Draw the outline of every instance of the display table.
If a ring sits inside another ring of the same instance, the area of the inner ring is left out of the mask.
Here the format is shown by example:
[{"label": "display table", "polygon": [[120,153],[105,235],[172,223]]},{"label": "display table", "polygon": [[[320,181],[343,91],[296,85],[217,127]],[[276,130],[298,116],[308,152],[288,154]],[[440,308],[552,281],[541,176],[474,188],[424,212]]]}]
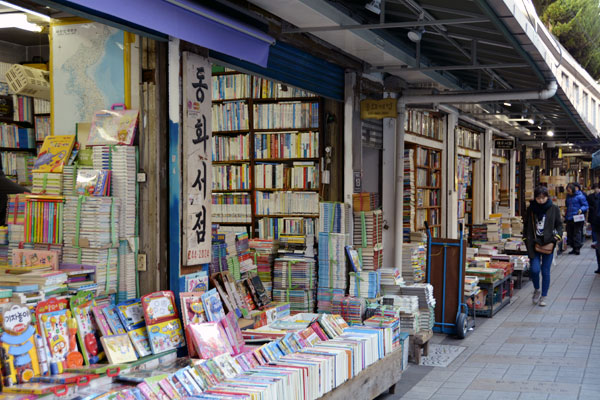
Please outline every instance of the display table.
[{"label": "display table", "polygon": [[[484,309],[475,309],[476,316],[482,316],[490,318],[503,308],[510,303],[510,287],[511,275],[508,275],[503,278],[495,281],[492,283],[479,282],[479,286],[481,290],[487,290],[486,300]],[[500,291],[500,300],[494,298],[494,291]]]},{"label": "display table", "polygon": [[395,394],[395,388],[396,384],[400,379],[403,371],[407,366],[408,346],[410,346],[410,339],[407,338],[399,348],[382,359],[367,368],[351,379],[326,394],[320,398],[325,400],[373,399],[387,391],[391,394]]}]

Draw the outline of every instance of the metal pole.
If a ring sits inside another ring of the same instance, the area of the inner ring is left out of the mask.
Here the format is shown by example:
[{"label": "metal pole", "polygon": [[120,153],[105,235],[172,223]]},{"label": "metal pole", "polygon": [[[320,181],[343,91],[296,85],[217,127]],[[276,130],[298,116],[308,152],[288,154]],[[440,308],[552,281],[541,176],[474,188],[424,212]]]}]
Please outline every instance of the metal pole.
[{"label": "metal pole", "polygon": [[395,244],[394,255],[395,267],[402,269],[402,256],[403,234],[403,218],[404,178],[404,148],[405,128],[406,110],[405,105],[400,98],[398,104],[398,113],[396,125],[396,167],[395,196]]}]

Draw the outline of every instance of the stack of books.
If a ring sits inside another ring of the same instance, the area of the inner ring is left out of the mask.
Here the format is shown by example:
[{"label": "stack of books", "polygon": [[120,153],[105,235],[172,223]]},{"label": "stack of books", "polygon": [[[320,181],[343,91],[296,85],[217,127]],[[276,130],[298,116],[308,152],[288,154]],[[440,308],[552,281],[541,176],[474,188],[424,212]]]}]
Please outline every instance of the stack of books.
[{"label": "stack of books", "polygon": [[62,195],[63,191],[63,174],[59,173],[33,173],[33,182],[32,193],[42,195]]},{"label": "stack of books", "polygon": [[319,313],[332,313],[334,303],[339,302],[341,298],[343,298],[345,294],[345,289],[335,289],[324,287],[319,287],[317,290],[317,309]]},{"label": "stack of books", "polygon": [[361,297],[369,299],[374,299],[380,295],[381,275],[379,271],[359,271],[357,272],[350,272],[350,282],[349,295],[357,297]]},{"label": "stack of books", "polygon": [[60,271],[65,273],[67,276],[67,287],[70,293],[76,293],[77,291],[86,290],[96,292],[98,286],[95,277],[96,267],[90,265],[70,264],[64,263],[60,265]]},{"label": "stack of books", "polygon": [[100,249],[109,247],[118,248],[119,242],[120,201],[116,198],[110,197],[81,197],[67,196],[64,208],[64,246],[88,248],[96,248]]},{"label": "stack of books", "polygon": [[77,167],[73,165],[64,166],[63,171],[63,189],[64,195],[69,196],[74,195],[76,178],[75,174],[76,174]]},{"label": "stack of books", "polygon": [[318,230],[319,232],[334,233],[347,233],[350,231],[351,217],[350,207],[344,203],[334,202],[321,202],[319,205],[319,219]]},{"label": "stack of books", "polygon": [[296,289],[309,290],[313,291],[317,285],[317,281],[315,263],[314,259],[303,257],[288,257],[276,258],[273,270],[273,289]]},{"label": "stack of books", "polygon": [[272,270],[278,247],[277,241],[265,239],[251,239],[249,243],[250,250],[253,255],[254,262],[257,267],[257,273],[262,283],[270,298],[272,295],[273,281],[272,274]]},{"label": "stack of books", "polygon": [[321,232],[319,235],[319,252],[318,256],[319,264],[319,287],[334,289],[341,289],[345,290],[347,286],[347,278],[346,257],[345,246],[348,240],[346,234],[338,233],[331,233]]},{"label": "stack of books", "polygon": [[315,290],[286,289],[279,289],[273,288],[273,301],[278,302],[286,302],[290,303],[290,312],[293,314],[301,312],[313,312],[315,305]]},{"label": "stack of books", "polygon": [[354,225],[353,243],[355,247],[374,247],[383,242],[383,212],[379,209],[374,211],[364,211],[354,212]]},{"label": "stack of books", "polygon": [[349,325],[361,325],[365,314],[366,306],[366,301],[364,297],[346,296],[333,296],[332,313],[341,315]]},{"label": "stack of books", "polygon": [[403,195],[403,241],[407,243],[411,242],[411,232],[415,231],[414,217],[416,213],[415,193],[416,189],[415,175],[414,156],[414,149],[406,149],[404,153],[404,172]]},{"label": "stack of books", "polygon": [[403,245],[402,260],[402,277],[407,284],[417,283],[421,282],[425,279],[426,265],[426,247],[424,243],[420,242],[413,242],[408,244],[404,243]]},{"label": "stack of books", "polygon": [[353,208],[354,212],[367,211],[371,211],[379,209],[381,205],[380,204],[379,193],[362,192],[353,194]]}]

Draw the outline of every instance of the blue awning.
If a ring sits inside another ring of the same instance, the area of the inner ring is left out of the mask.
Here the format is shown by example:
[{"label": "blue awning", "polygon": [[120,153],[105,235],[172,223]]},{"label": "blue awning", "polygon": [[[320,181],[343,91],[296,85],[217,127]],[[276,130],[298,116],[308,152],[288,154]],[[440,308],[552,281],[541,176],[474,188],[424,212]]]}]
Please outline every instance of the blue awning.
[{"label": "blue awning", "polygon": [[[204,7],[186,0],[51,0],[35,0],[40,3],[45,3],[76,15],[86,17],[95,16],[105,20],[117,21],[120,27],[128,26],[141,28],[142,32],[152,32],[170,36],[265,67],[268,59],[270,45],[274,43],[274,39],[262,31]],[[137,33],[141,30],[136,29]]]}]

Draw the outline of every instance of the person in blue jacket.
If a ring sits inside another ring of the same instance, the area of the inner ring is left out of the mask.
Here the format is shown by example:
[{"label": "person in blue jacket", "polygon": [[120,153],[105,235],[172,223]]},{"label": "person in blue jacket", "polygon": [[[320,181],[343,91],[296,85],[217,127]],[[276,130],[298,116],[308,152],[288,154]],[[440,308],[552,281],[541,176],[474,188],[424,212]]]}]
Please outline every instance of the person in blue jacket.
[{"label": "person in blue jacket", "polygon": [[573,248],[569,254],[579,255],[581,247],[583,246],[583,229],[585,221],[585,217],[580,221],[575,222],[575,216],[582,215],[588,210],[589,206],[585,195],[580,189],[579,185],[574,183],[569,183],[567,186],[567,192],[566,205],[567,209],[565,218],[566,222],[567,238],[567,245]]}]

